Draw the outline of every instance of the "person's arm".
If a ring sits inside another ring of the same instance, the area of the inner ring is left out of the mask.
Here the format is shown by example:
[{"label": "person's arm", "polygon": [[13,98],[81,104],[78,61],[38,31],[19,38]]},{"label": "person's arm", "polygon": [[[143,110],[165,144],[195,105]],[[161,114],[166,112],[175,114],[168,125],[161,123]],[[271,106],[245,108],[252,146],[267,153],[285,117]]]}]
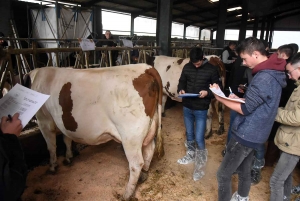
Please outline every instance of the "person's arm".
[{"label": "person's arm", "polygon": [[278,111],[275,120],[276,121],[280,123],[285,125],[296,126],[300,126],[300,100],[296,101],[298,102],[295,110],[286,110],[283,108],[282,107],[278,108]]},{"label": "person's arm", "polygon": [[177,89],[177,93],[182,94],[181,90],[182,91],[185,93],[186,89],[187,81],[185,74],[185,68],[187,67],[184,67],[181,73],[181,76],[180,76],[178,85]]},{"label": "person's arm", "polygon": [[[218,71],[217,67],[213,66],[215,67],[215,69],[212,74],[211,77],[211,82],[210,82],[211,84],[215,83],[222,84],[220,80],[219,72]],[[214,97],[214,95],[212,91],[208,89],[207,93],[207,97],[212,98]]]},{"label": "person's arm", "polygon": [[8,117],[2,117],[1,121],[0,140],[0,196],[0,200],[18,200],[21,196],[25,188],[27,172],[27,169],[22,148],[17,136],[19,136],[22,129],[21,121],[18,118],[19,114],[15,114],[12,118],[12,120],[9,120]]},{"label": "person's arm", "polygon": [[[241,107],[242,103],[231,101],[226,99],[214,94],[215,98],[220,102],[224,104],[224,105],[237,112],[243,115],[244,115],[244,114]],[[219,87],[215,84],[213,85],[210,86],[212,87]]]},{"label": "person's arm", "polygon": [[222,54],[222,60],[224,64],[230,64],[234,62],[234,60],[228,60],[229,54],[228,50],[224,50]]}]

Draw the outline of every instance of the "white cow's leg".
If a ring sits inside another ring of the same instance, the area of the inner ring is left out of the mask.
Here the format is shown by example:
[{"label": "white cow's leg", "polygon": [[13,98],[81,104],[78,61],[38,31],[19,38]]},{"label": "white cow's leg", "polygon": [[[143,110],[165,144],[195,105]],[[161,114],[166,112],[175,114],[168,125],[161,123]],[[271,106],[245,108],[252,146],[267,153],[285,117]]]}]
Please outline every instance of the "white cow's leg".
[{"label": "white cow's leg", "polygon": [[[125,200],[129,200],[134,194],[136,187],[141,171],[142,167],[144,166],[144,162],[142,154],[141,147],[143,145],[137,146],[139,145],[135,145],[128,143],[123,143],[123,147],[127,158],[129,163],[130,176],[126,188],[125,192],[123,196],[123,197]],[[137,140],[134,140],[126,139],[129,141],[127,142],[133,142]]]},{"label": "white cow's leg", "polygon": [[47,116],[46,116],[44,112],[40,110],[36,114],[37,122],[43,136],[46,142],[47,146],[50,156],[50,166],[49,170],[52,172],[55,172],[55,168],[57,167],[56,145],[56,127],[54,122],[52,118]]},{"label": "white cow's leg", "polygon": [[212,103],[210,103],[209,108],[207,113],[206,128],[205,135],[205,139],[207,139],[212,136],[212,122],[213,112]]},{"label": "white cow's leg", "polygon": [[66,165],[71,163],[71,159],[73,158],[72,147],[72,140],[68,137],[64,135],[64,142],[66,146],[66,154],[64,162],[65,165],[66,163]]},{"label": "white cow's leg", "polygon": [[155,143],[153,139],[148,145],[143,147],[142,149],[144,162],[144,166],[143,167],[140,175],[139,180],[140,183],[144,182],[147,178],[148,176],[148,172],[150,165],[151,162],[154,154],[155,148]]},{"label": "white cow's leg", "polygon": [[163,94],[162,99],[162,117],[165,117],[165,106],[167,99],[167,95]]}]

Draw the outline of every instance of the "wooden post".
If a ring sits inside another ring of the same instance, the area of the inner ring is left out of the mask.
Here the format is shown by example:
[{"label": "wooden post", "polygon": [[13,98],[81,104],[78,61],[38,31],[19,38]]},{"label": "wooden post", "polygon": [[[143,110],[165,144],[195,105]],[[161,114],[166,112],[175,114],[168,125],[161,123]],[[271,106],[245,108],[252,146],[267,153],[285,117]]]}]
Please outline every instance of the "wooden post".
[{"label": "wooden post", "polygon": [[87,68],[89,68],[89,51],[85,51],[87,52],[84,52],[85,56],[86,69]]},{"label": "wooden post", "polygon": [[47,53],[48,59],[47,66],[53,66],[52,56],[51,52],[49,53]]},{"label": "wooden post", "polygon": [[110,67],[112,67],[112,63],[111,50],[109,50],[108,53],[109,59],[109,63]]},{"label": "wooden post", "polygon": [[59,55],[58,54],[60,53],[56,52],[55,51],[55,55],[56,59],[55,57],[56,61],[56,66],[59,67],[60,67],[59,62]]},{"label": "wooden post", "polygon": [[16,55],[17,60],[17,64],[19,73],[18,77],[19,76],[20,83],[22,86],[23,84],[24,86],[23,75],[21,64],[22,66],[21,61],[20,55]]}]

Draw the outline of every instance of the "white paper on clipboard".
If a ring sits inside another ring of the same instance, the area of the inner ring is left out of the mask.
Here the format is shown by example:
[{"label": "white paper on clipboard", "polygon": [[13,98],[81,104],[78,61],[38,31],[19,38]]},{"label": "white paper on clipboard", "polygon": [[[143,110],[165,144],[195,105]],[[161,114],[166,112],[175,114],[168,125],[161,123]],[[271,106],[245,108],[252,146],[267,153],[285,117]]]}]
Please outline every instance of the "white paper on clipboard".
[{"label": "white paper on clipboard", "polygon": [[122,38],[123,46],[133,48],[133,44],[131,40],[123,39]]},{"label": "white paper on clipboard", "polygon": [[84,51],[90,51],[95,50],[95,44],[93,40],[91,39],[86,39],[78,38],[79,44],[80,42],[80,46],[83,52]]},{"label": "white paper on clipboard", "polygon": [[221,88],[210,87],[210,90],[215,94],[219,96],[228,100],[236,102],[245,103],[245,101],[240,99],[234,98],[230,98],[226,97],[224,93],[219,89]]},{"label": "white paper on clipboard", "polygon": [[4,116],[8,116],[9,114],[12,116],[16,113],[20,114],[19,118],[21,121],[23,128],[25,127],[30,120],[42,106],[47,100],[50,96],[35,91],[27,88],[19,84],[16,84],[4,97],[0,99],[0,119]]}]

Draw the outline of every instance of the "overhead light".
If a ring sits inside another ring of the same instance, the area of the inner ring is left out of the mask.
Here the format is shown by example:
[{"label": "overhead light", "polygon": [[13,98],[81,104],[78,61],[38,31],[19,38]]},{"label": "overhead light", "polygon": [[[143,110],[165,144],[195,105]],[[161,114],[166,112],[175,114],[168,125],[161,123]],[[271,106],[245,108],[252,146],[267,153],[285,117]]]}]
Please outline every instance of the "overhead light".
[{"label": "overhead light", "polygon": [[227,9],[228,13],[229,12],[236,10],[239,10],[243,8],[239,6],[237,7],[235,7]]},{"label": "overhead light", "polygon": [[218,0],[207,0],[211,3],[214,3],[220,1]]},{"label": "overhead light", "polygon": [[255,19],[251,18],[253,19],[249,19],[246,21],[253,21]]},{"label": "overhead light", "polygon": [[[241,17],[243,15],[241,14],[237,15],[235,16],[237,17]],[[249,12],[248,15],[250,14]]]}]

